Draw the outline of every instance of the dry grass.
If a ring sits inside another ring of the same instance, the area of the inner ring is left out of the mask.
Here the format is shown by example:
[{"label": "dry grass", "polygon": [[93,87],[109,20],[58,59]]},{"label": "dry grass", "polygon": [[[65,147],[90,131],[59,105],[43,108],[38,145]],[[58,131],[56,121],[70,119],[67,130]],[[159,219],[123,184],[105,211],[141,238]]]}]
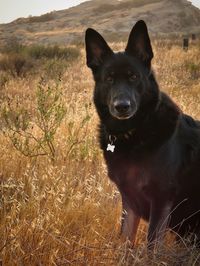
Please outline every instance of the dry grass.
[{"label": "dry grass", "polygon": [[[119,237],[121,204],[119,194],[114,185],[108,179],[105,165],[98,146],[97,133],[98,119],[92,103],[92,95],[93,83],[91,74],[85,65],[84,50],[80,60],[69,65],[61,80],[63,93],[66,104],[67,113],[55,136],[55,144],[56,156],[53,162],[46,156],[34,158],[25,157],[17,151],[2,131],[0,135],[0,187],[1,191],[0,204],[0,259],[4,265],[125,265],[199,265],[198,253],[194,246],[190,246],[188,240],[181,240],[181,244],[173,243],[173,237],[169,235],[162,251],[154,256],[147,255],[145,247],[146,223],[141,224],[137,239],[137,244],[134,250],[130,249],[128,242],[122,242]],[[200,70],[200,48],[199,44],[191,48],[188,52],[184,52],[180,47],[165,45],[156,41],[154,44],[155,52],[154,67],[162,89],[168,92],[184,111],[200,119],[199,97],[200,87],[198,71]],[[29,76],[18,78],[10,77],[1,88],[1,104],[8,95],[12,102],[20,101],[34,116],[35,91],[39,76]],[[111,45],[115,49],[123,49],[124,43]],[[7,130],[2,123],[2,129]],[[190,66],[195,63],[195,68]],[[197,71],[196,75],[192,71]]]}]

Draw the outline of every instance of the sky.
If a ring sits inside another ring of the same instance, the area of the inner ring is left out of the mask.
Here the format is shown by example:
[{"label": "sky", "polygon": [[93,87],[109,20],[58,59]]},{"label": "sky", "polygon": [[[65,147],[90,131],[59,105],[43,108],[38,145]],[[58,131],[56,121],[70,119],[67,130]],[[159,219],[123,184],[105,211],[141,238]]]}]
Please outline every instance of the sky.
[{"label": "sky", "polygon": [[72,6],[74,6],[86,1],[87,0],[0,0],[0,23],[7,23],[12,21],[20,17],[27,17],[30,15],[34,16],[43,14],[56,10],[60,10],[68,8]]},{"label": "sky", "polygon": [[[80,4],[81,2],[85,2],[87,0],[34,0],[0,0],[0,23],[7,23],[12,21],[20,17],[27,17],[30,15],[34,16],[36,15],[40,15],[51,11],[64,9]],[[193,4],[200,8],[200,0],[190,0]]]}]

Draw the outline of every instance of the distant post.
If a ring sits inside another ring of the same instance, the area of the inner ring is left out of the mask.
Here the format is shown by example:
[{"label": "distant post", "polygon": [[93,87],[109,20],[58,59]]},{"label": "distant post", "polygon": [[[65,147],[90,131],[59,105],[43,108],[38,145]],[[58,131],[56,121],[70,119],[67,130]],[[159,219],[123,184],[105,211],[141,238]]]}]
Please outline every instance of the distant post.
[{"label": "distant post", "polygon": [[196,39],[196,34],[192,34],[191,37],[192,41],[195,41]]},{"label": "distant post", "polygon": [[184,37],[183,40],[183,48],[186,52],[188,50],[189,46],[189,38]]}]

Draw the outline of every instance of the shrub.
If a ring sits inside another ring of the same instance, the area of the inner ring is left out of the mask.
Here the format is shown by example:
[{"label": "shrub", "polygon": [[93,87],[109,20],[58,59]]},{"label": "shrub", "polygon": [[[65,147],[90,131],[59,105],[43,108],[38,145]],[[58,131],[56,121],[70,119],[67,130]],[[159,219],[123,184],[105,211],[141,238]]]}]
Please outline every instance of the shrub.
[{"label": "shrub", "polygon": [[37,45],[25,46],[21,44],[18,38],[14,37],[8,39],[5,46],[0,49],[1,53],[6,54],[15,54],[32,57],[34,59],[46,58],[51,59],[55,59],[55,58],[59,59],[63,59],[67,60],[72,61],[76,59],[80,56],[80,49],[77,47],[60,47],[57,45],[51,46]]},{"label": "shrub", "polygon": [[6,84],[9,80],[10,78],[8,74],[6,73],[1,73],[0,78],[0,88],[4,88]]},{"label": "shrub", "polygon": [[129,8],[138,7],[148,4],[157,3],[155,2],[160,2],[160,0],[147,0],[149,1],[145,0],[135,0],[131,1],[122,2],[118,5],[118,9]]},{"label": "shrub", "polygon": [[116,7],[110,4],[102,4],[104,5],[100,5],[99,7],[93,9],[93,12],[98,14],[99,13],[106,13],[114,10],[115,8]]},{"label": "shrub", "polygon": [[32,57],[36,59],[45,58],[53,59],[54,58],[58,58],[67,60],[72,61],[76,59],[80,56],[80,52],[77,48],[69,47],[65,48],[61,48],[55,45],[56,46],[50,46],[46,47],[41,45],[36,45],[38,46],[31,46],[27,48],[27,53]]},{"label": "shrub", "polygon": [[196,79],[200,78],[200,64],[195,63],[193,62],[189,62],[189,61],[185,63],[185,67],[188,72],[189,70],[190,76],[192,79]]},{"label": "shrub", "polygon": [[1,48],[1,52],[4,53],[23,53],[25,49],[25,46],[21,44],[19,38],[15,37],[17,36],[13,36],[9,38],[6,41],[5,45],[2,47]]},{"label": "shrub", "polygon": [[44,66],[44,74],[46,79],[53,79],[53,80],[59,77],[63,76],[63,75],[66,70],[68,66],[67,61],[62,59],[50,59],[49,61],[48,59]]},{"label": "shrub", "polygon": [[143,0],[133,0],[131,1],[119,2],[119,4],[111,5],[113,4],[103,4],[98,7],[93,9],[93,12],[98,14],[99,13],[103,13],[112,12],[112,11],[125,9],[136,8],[144,5],[153,3],[160,2],[160,0],[149,0],[151,1]]},{"label": "shrub", "polygon": [[48,155],[53,161],[55,158],[55,154],[54,137],[64,117],[66,112],[62,98],[62,95],[60,85],[60,80],[55,84],[51,86],[46,85],[45,81],[42,78],[38,85],[36,95],[36,107],[35,111],[36,117],[34,120],[24,106],[17,101],[14,105],[9,99],[3,108],[2,113],[2,117],[4,121],[6,126],[6,130],[4,132],[10,139],[16,149],[26,156],[31,157],[35,157],[43,155]]},{"label": "shrub", "polygon": [[[41,45],[27,46],[20,45],[19,43],[10,43],[10,46],[5,47],[1,50],[3,54],[2,58],[0,60],[0,70],[10,73],[14,77],[16,76],[21,77],[26,75],[28,71],[30,71],[37,64],[36,60],[46,59],[48,60],[40,64],[44,70],[46,75],[51,79],[55,77],[55,76],[59,76],[63,74],[68,64],[76,60],[80,55],[80,49],[75,47],[69,47],[63,48],[56,46],[52,46],[46,47]],[[41,70],[41,66],[39,69],[35,68],[37,73]]]},{"label": "shrub", "polygon": [[54,19],[54,12],[49,12],[51,13],[47,13],[40,16],[29,16],[29,23],[41,22],[45,22],[50,21]]},{"label": "shrub", "polygon": [[10,73],[11,75],[15,77],[16,76],[20,77],[21,76],[25,76],[28,71],[33,67],[33,64],[31,60],[26,56],[22,54],[12,53],[10,54],[8,54],[2,57],[0,61],[0,70],[3,71]]}]

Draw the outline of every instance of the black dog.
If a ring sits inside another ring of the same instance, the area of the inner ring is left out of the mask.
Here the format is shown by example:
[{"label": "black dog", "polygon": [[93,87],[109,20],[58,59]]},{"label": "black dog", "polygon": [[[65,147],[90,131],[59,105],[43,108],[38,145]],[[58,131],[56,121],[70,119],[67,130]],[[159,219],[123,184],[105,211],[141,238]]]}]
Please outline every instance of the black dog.
[{"label": "black dog", "polygon": [[116,184],[121,194],[123,206],[122,221],[122,234],[134,242],[140,218],[149,221],[148,238],[148,244],[151,248],[163,237],[165,229],[169,227],[183,237],[189,232],[193,232],[199,242],[200,240],[200,123],[185,115],[167,95],[160,91],[151,68],[151,61],[153,57],[152,49],[145,21],[139,21],[133,28],[130,34],[127,46],[124,52],[114,53],[99,33],[92,29],[86,30],[86,42],[87,64],[92,70],[95,82],[94,101],[100,120],[100,141],[108,169],[109,176]]}]

